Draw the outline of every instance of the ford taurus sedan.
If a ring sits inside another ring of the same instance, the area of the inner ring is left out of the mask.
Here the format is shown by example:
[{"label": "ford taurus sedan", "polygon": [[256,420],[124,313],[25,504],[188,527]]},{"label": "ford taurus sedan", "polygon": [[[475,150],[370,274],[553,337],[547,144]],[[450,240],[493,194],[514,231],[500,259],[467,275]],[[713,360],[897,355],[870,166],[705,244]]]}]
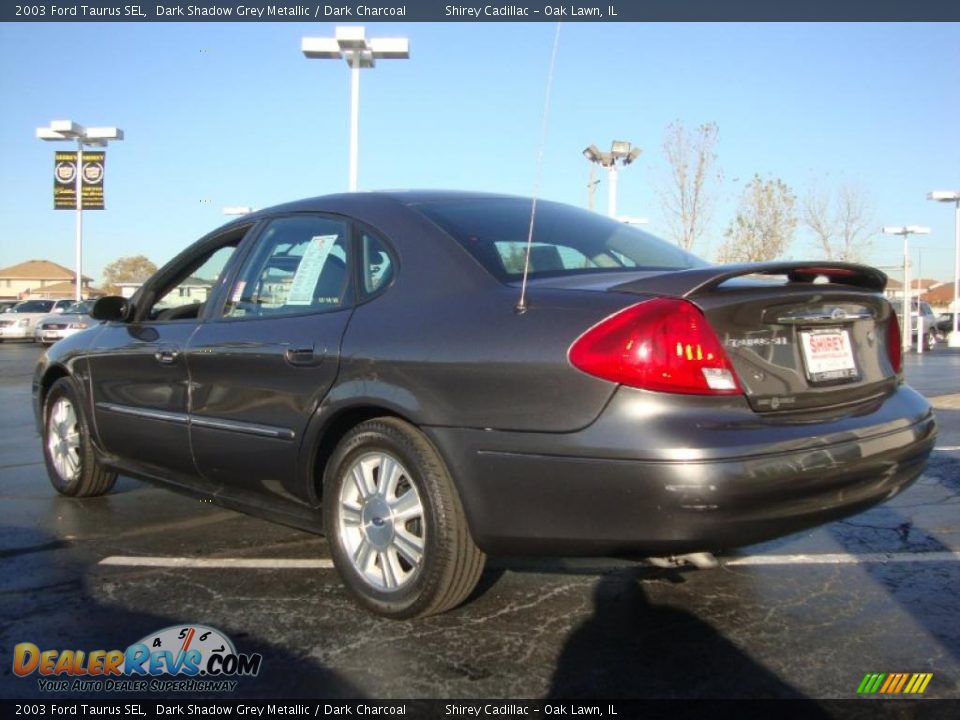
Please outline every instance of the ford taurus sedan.
[{"label": "ford taurus sedan", "polygon": [[664,555],[720,549],[761,541],[861,511],[900,492],[921,473],[936,438],[935,420],[925,399],[903,383],[898,320],[883,296],[885,274],[860,264],[794,262],[714,267],[638,229],[577,208],[540,201],[532,228],[530,199],[465,193],[398,192],[337,195],[296,202],[243,216],[198,241],[157,272],[130,300],[103,297],[92,309],[100,324],[56,343],[39,362],[32,390],[49,478],[58,492],[75,498],[107,493],[118,472],[159,482],[265,518],[327,535],[336,567],[349,591],[368,609],[396,619],[440,612],[464,602],[477,583],[487,555]]}]

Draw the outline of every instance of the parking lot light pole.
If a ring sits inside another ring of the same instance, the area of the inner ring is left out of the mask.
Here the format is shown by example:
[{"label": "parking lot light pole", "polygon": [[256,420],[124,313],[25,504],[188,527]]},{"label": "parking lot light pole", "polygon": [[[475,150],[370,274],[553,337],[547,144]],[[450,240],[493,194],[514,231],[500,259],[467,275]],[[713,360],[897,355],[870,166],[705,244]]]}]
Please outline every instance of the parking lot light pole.
[{"label": "parking lot light pole", "polygon": [[349,158],[349,191],[356,192],[358,183],[359,87],[361,69],[373,68],[377,59],[409,59],[409,40],[405,38],[386,38],[366,39],[364,27],[350,27],[336,27],[334,38],[303,37],[301,43],[301,50],[307,59],[344,59],[351,70],[351,108]]},{"label": "parking lot light pole", "polygon": [[[608,215],[612,218],[617,218],[618,168],[618,164],[625,167],[635,161],[643,151],[639,148],[632,147],[632,143],[625,141],[613,141],[610,152],[602,152],[595,145],[591,145],[582,152],[587,160],[604,168],[608,171]],[[590,197],[590,206],[592,210],[592,190]]]},{"label": "parking lot light pole", "polygon": [[[930,228],[916,225],[908,226],[884,226],[881,231],[885,234],[902,236],[904,243],[904,256],[903,267],[904,277],[903,319],[902,348],[904,352],[909,352],[912,341],[912,311],[911,282],[909,272],[910,261],[909,252],[909,234],[930,234]],[[922,315],[918,312],[919,327],[918,332],[918,347],[922,347],[922,338],[923,324]]]},{"label": "parking lot light pole", "polygon": [[948,347],[960,347],[960,330],[958,330],[958,318],[960,318],[960,191],[933,191],[928,194],[928,199],[941,202],[953,202],[955,206],[955,246],[954,269],[954,285],[953,300],[951,306],[953,322],[952,331],[948,337]]},{"label": "parking lot light pole", "polygon": [[231,216],[242,216],[254,212],[254,208],[250,206],[225,206],[222,211],[224,215]]},{"label": "parking lot light pole", "polygon": [[75,177],[76,211],[75,252],[76,279],[75,298],[78,303],[82,300],[82,164],[84,146],[105,147],[110,140],[123,140],[123,130],[113,127],[86,128],[70,120],[54,120],[49,126],[36,129],[36,137],[45,141],[75,141],[77,145],[77,155]]}]

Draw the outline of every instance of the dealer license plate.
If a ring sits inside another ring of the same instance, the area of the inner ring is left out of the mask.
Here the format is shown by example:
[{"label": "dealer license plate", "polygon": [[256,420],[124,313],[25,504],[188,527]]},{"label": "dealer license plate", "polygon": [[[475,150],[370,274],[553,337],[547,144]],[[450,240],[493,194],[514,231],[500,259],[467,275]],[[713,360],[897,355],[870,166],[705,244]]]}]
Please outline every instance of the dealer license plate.
[{"label": "dealer license plate", "polygon": [[808,377],[814,383],[851,380],[859,377],[848,330],[836,328],[800,331],[801,344]]}]

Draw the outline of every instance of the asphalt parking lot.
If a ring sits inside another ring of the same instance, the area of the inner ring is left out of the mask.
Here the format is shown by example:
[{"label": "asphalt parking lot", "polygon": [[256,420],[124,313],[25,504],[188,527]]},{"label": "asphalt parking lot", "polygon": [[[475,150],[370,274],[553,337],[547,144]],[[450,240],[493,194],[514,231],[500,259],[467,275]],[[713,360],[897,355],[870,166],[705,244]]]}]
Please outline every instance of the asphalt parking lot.
[{"label": "asphalt parking lot", "polygon": [[[355,608],[330,568],[325,540],[122,478],[110,496],[81,501],[58,497],[48,484],[30,410],[30,380],[39,345],[0,344],[0,523],[0,651],[8,659],[15,644],[30,641],[44,648],[121,648],[163,627],[198,622],[224,630],[243,652],[261,652],[264,659],[259,677],[243,679],[231,697],[472,698],[627,697],[778,697],[851,698],[866,672],[933,673],[925,697],[960,698],[960,352],[943,350],[907,360],[907,379],[935,402],[941,429],[938,447],[925,474],[913,487],[884,506],[823,528],[737,551],[712,570],[661,569],[623,560],[492,560],[477,593],[466,605],[443,616],[408,622],[381,621]],[[0,696],[11,698],[40,696],[36,679],[15,678],[6,659],[0,677]],[[144,557],[170,566],[143,566]]]}]

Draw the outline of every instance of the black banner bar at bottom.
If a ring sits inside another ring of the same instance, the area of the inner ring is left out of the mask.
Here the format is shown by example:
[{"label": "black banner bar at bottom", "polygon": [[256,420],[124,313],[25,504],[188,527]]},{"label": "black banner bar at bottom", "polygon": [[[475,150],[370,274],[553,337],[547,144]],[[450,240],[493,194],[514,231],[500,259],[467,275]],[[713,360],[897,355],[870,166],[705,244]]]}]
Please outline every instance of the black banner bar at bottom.
[{"label": "black banner bar at bottom", "polygon": [[42,718],[94,718],[117,717],[148,720],[189,717],[290,718],[352,718],[359,717],[447,719],[476,718],[603,718],[607,720],[709,718],[713,720],[775,717],[779,720],[833,718],[960,718],[960,700],[867,698],[846,700],[766,699],[705,700],[701,699],[652,700],[457,700],[423,699],[382,701],[378,700],[280,699],[227,700],[175,697],[161,700],[119,698],[115,700],[71,699],[0,700],[3,717]]}]

